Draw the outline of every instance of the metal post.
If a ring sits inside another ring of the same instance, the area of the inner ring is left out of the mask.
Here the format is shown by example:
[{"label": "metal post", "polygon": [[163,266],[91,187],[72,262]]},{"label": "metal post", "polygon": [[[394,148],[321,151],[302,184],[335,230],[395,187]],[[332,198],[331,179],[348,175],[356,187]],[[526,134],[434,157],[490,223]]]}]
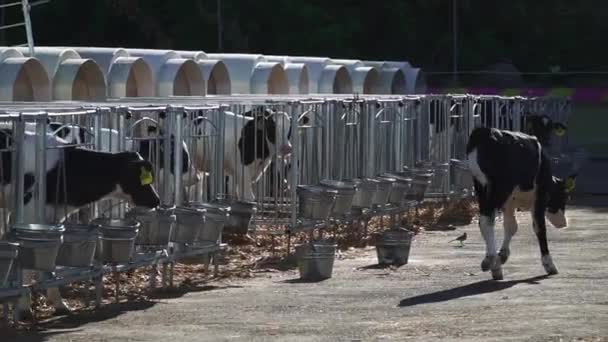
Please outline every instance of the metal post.
[{"label": "metal post", "polygon": [[43,223],[50,223],[46,221],[46,177],[46,143],[47,113],[43,114],[38,114],[35,119],[36,125],[36,182],[37,186],[36,217],[36,222]]},{"label": "metal post", "polygon": [[216,127],[216,140],[217,138],[216,144],[215,173],[215,177],[216,193],[213,193],[214,197],[218,194],[224,194],[225,190],[224,164],[225,148],[225,138],[224,134],[225,128],[225,111],[229,108],[225,104],[219,107],[217,114]]},{"label": "metal post", "polygon": [[[174,133],[174,156],[175,160],[174,165],[174,183],[175,187],[174,202],[176,206],[182,205],[182,160],[183,156],[182,151],[182,120],[184,111],[184,107],[173,107],[173,113],[170,115],[174,117],[172,130]],[[170,137],[165,137],[165,139],[170,141]],[[166,163],[169,158],[165,158],[165,163]]]},{"label": "metal post", "polygon": [[296,207],[297,198],[296,191],[299,178],[299,148],[300,132],[298,126],[298,118],[297,114],[299,109],[300,104],[297,102],[291,102],[291,116],[292,140],[292,148],[291,161],[292,167],[290,168],[291,176],[291,215],[291,221],[292,227],[295,227],[297,223],[297,205]]},{"label": "metal post", "polygon": [[[171,175],[170,158],[164,158],[162,166],[163,170],[162,199],[163,204],[167,205],[171,205],[172,201],[171,199],[170,186]],[[176,109],[172,106],[167,106],[166,111],[166,118],[164,119],[161,127],[170,135],[173,130],[175,119],[175,113]],[[164,151],[171,151],[170,137],[164,136],[162,142]]]},{"label": "metal post", "polygon": [[23,201],[24,191],[24,162],[25,158],[23,154],[25,134],[25,123],[21,115],[15,120],[14,127],[14,140],[12,164],[13,164],[12,173],[12,181],[15,186],[13,193],[14,199],[14,209],[13,223],[23,223],[24,217],[24,205]]},{"label": "metal post", "polygon": [[27,42],[29,50],[30,56],[33,57],[35,52],[34,49],[34,44],[32,27],[30,17],[30,8],[29,1],[27,0],[22,0],[22,9],[24,17],[24,20],[26,28]]}]

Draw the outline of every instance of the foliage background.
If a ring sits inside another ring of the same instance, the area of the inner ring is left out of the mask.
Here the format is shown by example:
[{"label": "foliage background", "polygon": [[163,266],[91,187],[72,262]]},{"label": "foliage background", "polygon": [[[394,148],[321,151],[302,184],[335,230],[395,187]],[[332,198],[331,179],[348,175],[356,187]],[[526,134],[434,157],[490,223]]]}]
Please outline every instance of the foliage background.
[{"label": "foliage background", "polygon": [[[288,55],[303,55],[382,60],[405,60],[429,72],[429,83],[443,85],[453,79],[440,72],[452,71],[452,0],[266,0],[262,1],[222,0],[223,52],[240,52]],[[538,84],[570,86],[601,85],[606,77],[597,71],[607,71],[608,50],[605,35],[608,30],[608,1],[604,0],[457,0],[459,31],[459,71],[490,70],[497,62],[511,64],[524,73],[525,86]],[[32,14],[36,43],[40,45],[69,45],[112,46],[202,50],[208,52],[218,52],[217,15],[217,0],[54,0],[49,4],[35,7]],[[500,82],[489,75],[464,73],[459,77],[460,85]],[[12,29],[0,37],[5,45],[24,43],[25,37],[22,29]],[[19,21],[19,8],[5,10],[0,16],[6,24]],[[593,70],[594,73],[570,73]]]}]

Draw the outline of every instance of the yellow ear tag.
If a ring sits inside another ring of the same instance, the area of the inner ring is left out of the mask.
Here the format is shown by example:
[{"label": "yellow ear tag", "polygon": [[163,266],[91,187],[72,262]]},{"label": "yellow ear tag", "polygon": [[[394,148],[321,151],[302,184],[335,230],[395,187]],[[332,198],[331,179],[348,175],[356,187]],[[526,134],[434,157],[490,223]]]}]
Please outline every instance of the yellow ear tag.
[{"label": "yellow ear tag", "polygon": [[152,184],[154,180],[153,179],[152,173],[144,168],[146,167],[141,167],[140,180],[142,186]]},{"label": "yellow ear tag", "polygon": [[565,188],[566,192],[570,193],[571,192],[575,189],[575,179],[574,179],[570,177],[566,179],[565,184]]},{"label": "yellow ear tag", "polygon": [[557,136],[563,136],[565,134],[565,130],[563,128],[559,127],[557,128],[555,128],[554,131]]}]

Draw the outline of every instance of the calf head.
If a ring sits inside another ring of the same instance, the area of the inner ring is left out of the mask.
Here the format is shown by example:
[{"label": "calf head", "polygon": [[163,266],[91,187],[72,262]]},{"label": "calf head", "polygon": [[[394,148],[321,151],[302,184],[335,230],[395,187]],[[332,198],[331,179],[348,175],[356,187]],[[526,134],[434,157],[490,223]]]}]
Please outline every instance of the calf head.
[{"label": "calf head", "polygon": [[[191,161],[190,154],[186,144],[182,139],[182,186],[191,186],[199,181],[199,177]],[[159,143],[159,152],[158,161],[162,168],[164,164],[164,160],[166,153],[164,143],[160,140],[154,140],[141,140],[140,143],[139,152],[148,160],[152,160],[156,161],[156,144]],[[173,175],[175,163],[175,155],[174,151],[175,145],[175,137],[171,133],[170,140],[171,151],[169,151],[170,159],[170,171]],[[163,130],[155,126],[149,125],[147,131],[149,136],[153,137],[157,136],[163,139],[165,134]]]},{"label": "calf head", "polygon": [[144,160],[139,153],[133,152],[125,152],[123,155],[125,156],[121,169],[118,184],[124,195],[131,202],[135,205],[150,208],[156,208],[160,203],[160,199],[158,194],[152,184],[154,183],[154,173],[152,164],[148,161]]},{"label": "calf head", "polygon": [[563,228],[567,227],[567,219],[565,213],[566,204],[575,187],[576,174],[573,174],[564,179],[560,179],[556,177],[553,177],[549,190],[549,197],[547,205],[546,217],[553,226],[557,228]]},{"label": "calf head", "polygon": [[562,136],[567,131],[567,126],[563,124],[558,122],[554,122],[549,116],[545,115],[527,114],[524,119],[524,132],[537,137],[542,146],[549,146],[551,142],[551,138],[552,134],[557,134],[555,135]]}]

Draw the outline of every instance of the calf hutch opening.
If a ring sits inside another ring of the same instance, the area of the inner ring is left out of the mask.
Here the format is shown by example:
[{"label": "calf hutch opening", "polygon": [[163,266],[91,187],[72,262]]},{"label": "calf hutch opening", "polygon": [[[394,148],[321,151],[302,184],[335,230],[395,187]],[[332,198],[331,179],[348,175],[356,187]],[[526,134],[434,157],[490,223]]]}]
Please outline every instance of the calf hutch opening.
[{"label": "calf hutch opening", "polygon": [[0,54],[0,74],[3,76],[0,81],[0,101],[47,101],[51,99],[50,81],[46,71],[41,63],[36,58],[26,57],[18,51],[13,49],[5,49]]},{"label": "calf hutch opening", "polygon": [[230,75],[226,66],[222,61],[210,59],[208,60],[199,60],[197,63],[201,69],[207,85],[207,94],[218,95],[230,95],[232,91]]},{"label": "calf hutch opening", "polygon": [[352,79],[347,70],[343,67],[332,63],[330,58],[325,57],[275,56],[278,58],[285,61],[286,65],[289,63],[301,63],[305,65],[308,73],[308,93],[337,93],[341,94],[348,93],[352,93]]},{"label": "calf hutch opening", "polygon": [[309,83],[309,73],[308,68],[305,63],[291,63],[288,56],[265,55],[264,59],[269,62],[276,62],[280,63],[285,71],[288,83],[289,90],[289,94],[308,94],[310,90]]},{"label": "calf hutch opening", "polygon": [[284,70],[280,63],[274,62],[267,62],[262,55],[248,54],[208,54],[208,58],[217,59],[223,62],[227,68],[232,87],[232,92],[236,94],[288,94],[288,84],[286,75]]},{"label": "calf hutch opening", "polygon": [[345,66],[349,72],[352,79],[353,91],[357,93],[370,94],[381,94],[383,90],[381,77],[376,67],[364,65],[363,61],[344,59],[332,59],[332,63]]},{"label": "calf hutch opening", "polygon": [[380,76],[380,94],[407,94],[407,85],[406,81],[405,74],[400,68],[393,66],[386,62],[378,61],[365,61],[362,63],[366,66],[371,66],[377,68]]},{"label": "calf hutch opening", "polygon": [[[80,101],[97,101],[106,99],[106,85],[104,76],[98,64],[92,59],[83,58],[79,53],[72,49],[56,47],[38,47],[35,51],[35,56],[43,64],[52,83],[52,100]],[[28,54],[29,50],[25,48],[20,48],[22,53]]]},{"label": "calf hutch opening", "polygon": [[346,94],[353,93],[353,82],[350,74],[344,66],[333,64],[335,65],[328,65],[323,69],[319,83],[318,92],[322,94],[327,94],[331,93],[338,94]]},{"label": "calf hutch opening", "polygon": [[142,58],[130,56],[128,51],[124,49],[118,48],[79,47],[72,48],[79,53],[82,57],[94,60],[100,67],[104,74],[107,86],[107,96],[112,98],[131,97],[147,97],[154,96],[154,86],[152,72],[151,68]]},{"label": "calf hutch opening", "polygon": [[205,83],[202,75],[196,62],[190,59],[183,58],[179,53],[171,50],[131,49],[127,49],[130,55],[136,57],[140,57],[150,65],[155,85],[156,96],[201,96],[206,94]]}]

